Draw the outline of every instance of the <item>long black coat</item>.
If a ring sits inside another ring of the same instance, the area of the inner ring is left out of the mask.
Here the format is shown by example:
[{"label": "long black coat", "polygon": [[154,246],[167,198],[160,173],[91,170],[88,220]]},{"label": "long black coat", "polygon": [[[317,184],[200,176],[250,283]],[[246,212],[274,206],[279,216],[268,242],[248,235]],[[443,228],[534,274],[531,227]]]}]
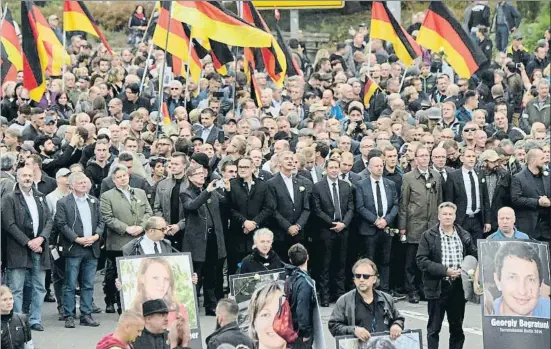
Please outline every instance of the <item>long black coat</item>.
[{"label": "long black coat", "polygon": [[[448,178],[444,186],[444,201],[452,202],[457,205],[456,220],[457,224],[461,225],[466,215],[467,205],[467,194],[465,190],[465,186],[462,169],[458,170],[448,174]],[[480,196],[477,200],[479,202],[484,224],[490,223],[490,208],[487,188],[486,183],[481,174],[477,172]]]},{"label": "long black coat", "polygon": [[184,235],[182,252],[191,252],[193,262],[204,262],[206,259],[207,237],[207,215],[209,211],[212,218],[217,239],[218,255],[218,259],[226,258],[226,250],[222,223],[220,213],[220,201],[219,194],[215,192],[202,191],[190,183],[190,185],[184,192],[180,194],[180,199],[184,208],[186,224]]},{"label": "long black coat", "polygon": [[283,241],[289,235],[288,230],[290,226],[297,224],[301,227],[299,234],[293,240],[304,240],[304,228],[308,220],[310,213],[310,205],[309,203],[310,193],[308,189],[311,183],[306,178],[293,176],[294,202],[291,198],[286,186],[280,174],[278,174],[267,182],[269,184],[271,205],[275,208],[273,218],[270,224],[271,230],[274,232],[274,241]]},{"label": "long black coat", "polygon": [[[32,251],[26,244],[34,238],[33,225],[31,214],[18,184],[12,193],[8,194],[3,200],[2,205],[2,228],[7,234],[7,268],[32,268]],[[41,254],[41,265],[43,270],[50,270],[50,258],[49,239],[53,225],[53,221],[46,203],[45,196],[39,191],[33,190],[33,195],[37,205],[39,216],[39,221],[38,236],[45,238],[42,247],[43,251]]]},{"label": "long black coat", "polygon": [[[422,273],[423,286],[425,295],[427,299],[438,299],[441,294],[441,282],[446,276],[447,269],[442,263],[442,250],[440,233],[439,228],[439,223],[437,225],[424,232],[420,240],[416,258],[418,266]],[[469,255],[477,258],[477,247],[470,234],[459,226],[455,225],[456,231],[462,242],[463,246],[463,257]]]},{"label": "long black coat", "polygon": [[[495,190],[493,195],[491,199],[491,203],[489,208],[490,222],[492,229],[492,233],[498,229],[497,217],[497,213],[500,208],[511,205],[511,174],[505,169],[499,169],[497,173],[498,178]],[[485,172],[481,172],[482,176]]]},{"label": "long black coat", "polygon": [[[336,232],[329,230],[333,227],[335,208],[333,203],[331,194],[332,188],[330,188],[327,179],[324,178],[313,186],[312,193],[312,210],[317,219],[316,220],[317,225],[321,239],[329,239]],[[354,216],[354,199],[353,190],[349,183],[338,179],[338,191],[341,216],[341,221],[345,224],[346,228],[342,233],[347,233],[350,225]]]},{"label": "long black coat", "polygon": [[89,196],[87,200],[91,212],[92,234],[98,234],[100,238],[90,247],[85,247],[77,243],[76,240],[79,237],[84,237],[83,226],[78,208],[73,194],[69,194],[58,201],[57,204],[55,218],[55,225],[62,237],[62,241],[64,256],[69,257],[75,257],[82,256],[85,250],[91,248],[95,258],[100,258],[100,246],[104,231],[105,226],[100,211],[100,201],[96,198]]},{"label": "long black coat", "polygon": [[551,234],[548,229],[541,229],[538,225],[538,216],[545,210],[547,213],[547,223],[549,220],[549,213],[551,213],[551,209],[540,207],[538,203],[539,197],[545,195],[550,198],[551,195],[549,175],[543,177],[543,182],[544,192],[539,192],[535,184],[534,177],[527,167],[512,177],[511,185],[511,202],[516,214],[516,226],[518,230],[527,234],[532,238],[536,239],[543,236],[549,239]]},{"label": "long black coat", "polygon": [[268,219],[273,212],[274,208],[268,196],[269,192],[267,183],[253,177],[253,184],[249,192],[246,187],[247,185],[241,178],[237,178],[230,181],[231,190],[225,192],[227,204],[226,206],[230,208],[230,231],[231,243],[237,252],[251,252],[253,244],[253,231],[247,234],[243,233],[243,224],[247,219],[256,222],[258,228],[266,227]]}]

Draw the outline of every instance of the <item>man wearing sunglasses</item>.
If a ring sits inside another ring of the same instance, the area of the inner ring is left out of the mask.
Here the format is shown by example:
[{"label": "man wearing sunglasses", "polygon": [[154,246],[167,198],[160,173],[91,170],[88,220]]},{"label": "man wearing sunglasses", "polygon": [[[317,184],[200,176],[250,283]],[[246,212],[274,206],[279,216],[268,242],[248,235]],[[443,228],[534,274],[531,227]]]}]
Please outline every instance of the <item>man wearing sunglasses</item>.
[{"label": "man wearing sunglasses", "polygon": [[384,332],[390,332],[390,336],[393,341],[402,335],[405,319],[395,306],[394,301],[392,296],[384,292],[375,289],[379,281],[378,270],[374,262],[366,258],[357,261],[353,266],[352,271],[356,288],[342,296],[338,300],[334,308],[328,323],[329,330],[334,337],[345,335],[354,335],[362,342],[370,340],[371,333]]},{"label": "man wearing sunglasses", "polygon": [[173,249],[169,240],[165,239],[166,234],[170,229],[163,217],[156,216],[152,216],[145,222],[145,234],[142,236],[134,239],[122,247],[123,256],[141,255],[145,255],[167,253],[172,253]]}]

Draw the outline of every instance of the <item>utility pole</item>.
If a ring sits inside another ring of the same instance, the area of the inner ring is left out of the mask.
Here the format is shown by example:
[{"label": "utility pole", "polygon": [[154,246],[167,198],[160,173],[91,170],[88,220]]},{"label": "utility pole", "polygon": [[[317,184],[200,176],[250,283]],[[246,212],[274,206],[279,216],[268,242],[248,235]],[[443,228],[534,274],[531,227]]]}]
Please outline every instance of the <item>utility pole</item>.
[{"label": "utility pole", "polygon": [[291,9],[290,12],[290,37],[293,38],[298,38],[299,24],[299,10],[297,9]]},{"label": "utility pole", "polygon": [[398,23],[402,24],[401,17],[401,1],[387,1],[386,3],[390,11],[394,16]]}]

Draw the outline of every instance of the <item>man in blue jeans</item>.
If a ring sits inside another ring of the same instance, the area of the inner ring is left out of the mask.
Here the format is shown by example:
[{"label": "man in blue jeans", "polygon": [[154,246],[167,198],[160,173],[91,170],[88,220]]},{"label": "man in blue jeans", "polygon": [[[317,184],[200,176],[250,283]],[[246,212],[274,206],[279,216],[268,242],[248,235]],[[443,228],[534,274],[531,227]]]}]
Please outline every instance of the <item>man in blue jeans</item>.
[{"label": "man in blue jeans", "polygon": [[91,317],[95,276],[100,250],[100,239],[104,230],[104,224],[101,217],[99,200],[87,194],[89,189],[88,178],[82,173],[74,173],[69,176],[69,183],[72,193],[64,197],[57,202],[57,208],[55,216],[55,226],[59,231],[62,238],[63,249],[65,256],[65,281],[63,291],[63,304],[66,328],[74,328],[76,312],[75,307],[75,290],[78,279],[81,288],[80,303],[80,325],[96,327],[100,324]]},{"label": "man in blue jeans", "polygon": [[517,9],[510,4],[505,1],[501,1],[497,4],[493,24],[495,25],[496,41],[496,47],[498,51],[503,52],[507,49],[508,44],[509,34],[516,32],[520,25],[521,20],[521,16]]},{"label": "man in blue jeans", "polygon": [[27,167],[21,167],[17,173],[17,184],[12,192],[2,199],[2,216],[3,230],[6,234],[6,247],[7,283],[14,296],[14,312],[21,312],[23,304],[23,293],[26,277],[30,280],[32,289],[31,308],[29,322],[32,330],[41,331],[45,330],[41,324],[41,312],[45,294],[45,271],[50,268],[50,253],[48,241],[52,228],[52,221],[44,195],[34,188],[34,169]]}]

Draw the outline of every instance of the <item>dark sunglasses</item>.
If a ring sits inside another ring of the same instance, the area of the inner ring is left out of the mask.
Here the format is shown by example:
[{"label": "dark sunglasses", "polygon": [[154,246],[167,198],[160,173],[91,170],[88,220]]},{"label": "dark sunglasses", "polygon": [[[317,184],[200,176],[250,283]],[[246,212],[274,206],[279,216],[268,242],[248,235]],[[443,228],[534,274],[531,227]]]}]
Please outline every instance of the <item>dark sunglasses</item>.
[{"label": "dark sunglasses", "polygon": [[360,279],[364,278],[363,279],[367,280],[371,277],[373,277],[377,275],[363,274],[356,274],[355,272],[354,277],[356,279]]},{"label": "dark sunglasses", "polygon": [[477,130],[473,128],[467,128],[469,129],[465,129],[462,131],[467,132],[474,132]]}]

